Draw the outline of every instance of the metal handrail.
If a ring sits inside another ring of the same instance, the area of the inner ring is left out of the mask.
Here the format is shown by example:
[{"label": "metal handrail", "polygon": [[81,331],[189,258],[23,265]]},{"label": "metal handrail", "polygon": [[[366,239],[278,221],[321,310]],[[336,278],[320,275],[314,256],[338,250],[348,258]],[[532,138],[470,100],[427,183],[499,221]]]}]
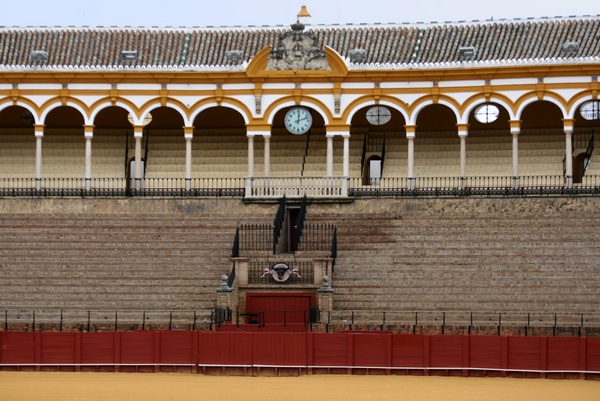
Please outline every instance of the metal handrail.
[{"label": "metal handrail", "polygon": [[[600,175],[585,175],[580,183],[570,186],[563,175],[548,175],[544,176],[523,176],[519,177],[505,176],[463,177],[383,177],[376,183],[364,184],[362,178],[333,177],[341,182],[347,183],[348,197],[375,196],[383,197],[420,196],[469,196],[473,195],[488,196],[524,196],[532,194],[543,195],[600,195]],[[190,189],[186,189],[186,179],[143,179],[142,189],[128,189],[126,178],[94,178],[90,179],[76,178],[0,178],[0,197],[167,197],[240,197],[251,196],[246,193],[246,178],[220,178],[192,179]],[[333,182],[323,178],[313,177],[314,185],[321,185],[312,189],[319,193],[319,197],[337,197],[344,196],[328,187]],[[290,179],[281,181],[281,185],[293,185],[294,181]],[[274,191],[277,180],[273,179],[271,183]],[[303,176],[304,181],[312,178]]]}]

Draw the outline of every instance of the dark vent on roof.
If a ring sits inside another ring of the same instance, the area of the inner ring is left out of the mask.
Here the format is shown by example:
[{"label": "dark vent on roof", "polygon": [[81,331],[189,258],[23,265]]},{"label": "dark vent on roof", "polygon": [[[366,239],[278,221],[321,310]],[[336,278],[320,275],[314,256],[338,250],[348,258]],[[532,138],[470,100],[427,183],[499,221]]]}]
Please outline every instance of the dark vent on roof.
[{"label": "dark vent on roof", "polygon": [[571,41],[569,42],[565,42],[562,47],[563,51],[568,54],[574,54],[579,52],[579,46],[578,42]]},{"label": "dark vent on roof", "polygon": [[30,55],[32,61],[47,61],[49,56],[47,52],[42,50],[35,50],[31,52]]}]

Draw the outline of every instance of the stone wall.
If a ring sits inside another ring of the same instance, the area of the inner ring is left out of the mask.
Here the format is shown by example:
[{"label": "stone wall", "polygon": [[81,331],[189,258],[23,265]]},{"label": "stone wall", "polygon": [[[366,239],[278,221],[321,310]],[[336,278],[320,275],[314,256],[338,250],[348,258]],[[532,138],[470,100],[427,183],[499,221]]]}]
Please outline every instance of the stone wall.
[{"label": "stone wall", "polygon": [[[307,221],[333,223],[338,226],[338,258],[332,280],[334,290],[332,322],[348,321],[353,311],[358,324],[374,324],[381,321],[381,311],[387,311],[386,325],[411,325],[413,312],[420,312],[425,325],[434,326],[440,322],[442,312],[448,312],[447,326],[467,327],[470,312],[474,312],[477,325],[496,320],[500,312],[504,323],[524,327],[527,321],[549,328],[557,312],[560,325],[579,326],[583,313],[584,327],[600,326],[598,311],[600,297],[600,198],[566,198],[367,199],[350,203],[309,203]],[[237,224],[252,222],[271,223],[277,208],[274,203],[245,203],[239,199],[15,199],[0,199],[0,308],[11,311],[22,310],[198,310],[207,315],[215,305],[220,276],[229,272],[231,246]],[[38,314],[38,321],[43,322],[43,314]]]}]

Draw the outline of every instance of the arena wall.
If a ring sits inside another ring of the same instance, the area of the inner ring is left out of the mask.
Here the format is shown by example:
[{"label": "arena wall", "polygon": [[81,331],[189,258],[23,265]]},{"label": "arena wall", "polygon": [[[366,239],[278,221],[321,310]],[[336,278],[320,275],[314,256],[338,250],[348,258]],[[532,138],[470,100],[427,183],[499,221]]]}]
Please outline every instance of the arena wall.
[{"label": "arena wall", "polygon": [[392,374],[515,377],[583,378],[600,379],[600,339],[547,337],[520,337],[400,335],[387,332],[303,333],[224,333],[189,331],[136,331],[107,333],[0,333],[0,369],[78,371],[127,371],[158,372],[189,371],[209,374],[284,375],[309,373]]},{"label": "arena wall", "polygon": [[[360,199],[349,202],[309,202],[307,221],[334,223],[338,229],[338,256],[332,277],[333,313],[321,316],[321,322],[348,327],[346,323],[400,325],[429,324],[467,327],[476,318],[475,326],[497,326],[498,314],[502,314],[502,325],[555,327],[558,313],[559,326],[592,328],[600,326],[598,312],[598,290],[600,286],[600,199],[596,197],[533,197],[525,198],[392,199]],[[74,323],[86,323],[86,311],[124,311],[119,322],[127,322],[127,311],[199,311],[203,320],[214,308],[220,275],[229,274],[231,247],[237,225],[246,222],[272,223],[277,207],[275,203],[246,203],[238,198],[184,199],[150,199],[128,198],[111,199],[7,198],[0,201],[1,284],[0,303],[10,324],[31,320],[31,311],[37,310],[37,325],[48,323],[48,330],[57,330],[58,310]]]}]

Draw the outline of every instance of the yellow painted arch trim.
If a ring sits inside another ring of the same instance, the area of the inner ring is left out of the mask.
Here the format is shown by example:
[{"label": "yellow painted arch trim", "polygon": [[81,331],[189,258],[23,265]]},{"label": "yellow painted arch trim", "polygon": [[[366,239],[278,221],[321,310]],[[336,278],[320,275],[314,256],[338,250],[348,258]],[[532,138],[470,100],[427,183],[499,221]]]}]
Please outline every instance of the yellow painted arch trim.
[{"label": "yellow painted arch trim", "polygon": [[[325,125],[329,124],[336,119],[326,105],[322,102],[312,97],[302,96],[300,99],[300,103],[305,103],[316,106],[311,108],[313,108],[317,110],[325,116]],[[272,114],[274,110],[278,110],[283,105],[287,103],[291,103],[296,104],[296,97],[289,95],[281,98],[269,105],[263,114],[266,121],[269,121]]]}]

